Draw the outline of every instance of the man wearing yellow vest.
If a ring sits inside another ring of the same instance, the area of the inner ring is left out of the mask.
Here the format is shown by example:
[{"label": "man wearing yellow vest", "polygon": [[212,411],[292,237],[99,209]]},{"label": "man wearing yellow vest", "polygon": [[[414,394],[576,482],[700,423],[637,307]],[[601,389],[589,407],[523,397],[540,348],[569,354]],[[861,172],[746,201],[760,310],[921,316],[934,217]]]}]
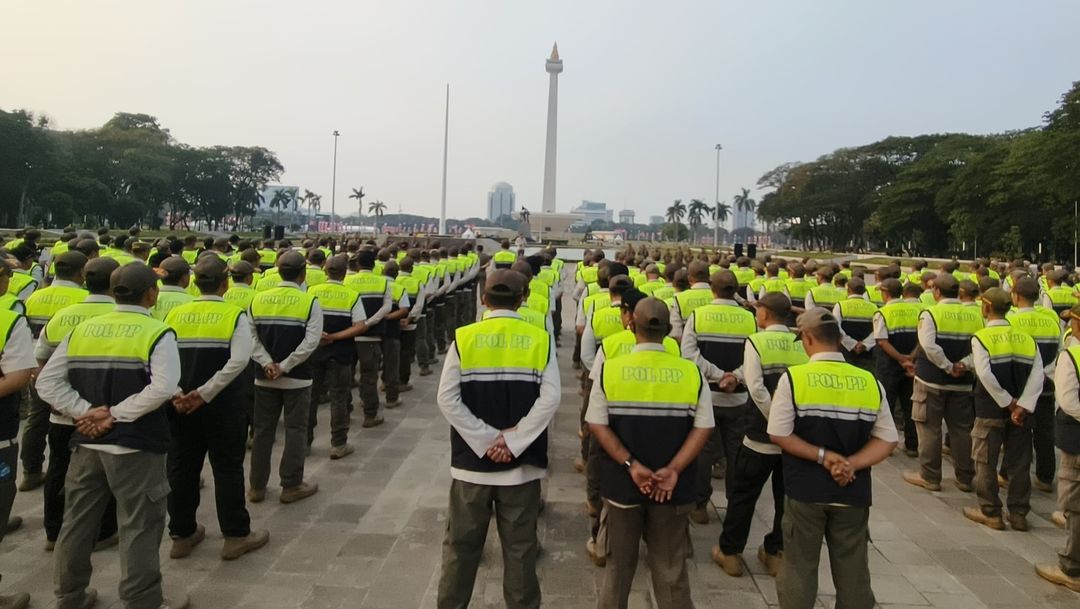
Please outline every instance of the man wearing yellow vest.
[{"label": "man wearing yellow vest", "polygon": [[694,363],[667,352],[662,344],[670,329],[667,306],[657,299],[647,297],[636,305],[631,326],[638,342],[632,353],[605,361],[597,373],[586,417],[590,430],[606,453],[600,464],[601,489],[607,515],[609,559],[597,603],[599,609],[626,608],[638,561],[640,540],[646,541],[657,609],[679,609],[693,606],[685,561],[690,552],[687,514],[695,502],[695,471],[699,455],[711,432],[713,410],[705,379]]},{"label": "man wearing yellow vest", "polygon": [[779,571],[777,590],[780,606],[785,609],[811,609],[817,602],[821,545],[827,539],[832,579],[835,586],[837,607],[868,608],[875,605],[868,562],[869,514],[872,497],[870,468],[888,457],[897,443],[897,435],[883,389],[871,373],[846,363],[841,352],[841,333],[837,320],[826,309],[814,308],[800,315],[797,324],[809,362],[789,368],[779,380],[772,400],[767,431],[772,442],[781,447],[785,489],[784,530],[784,568]]},{"label": "man wearing yellow vest", "polygon": [[[83,253],[70,251],[61,255],[56,264],[57,277],[52,285],[36,290],[26,301],[27,320],[34,340],[38,339],[44,327],[57,312],[67,306],[81,302],[87,297],[88,293],[83,287],[83,268],[87,261]],[[43,471],[47,435],[49,427],[49,405],[40,399],[35,389],[30,387],[30,407],[23,433],[20,459],[23,467],[23,478],[19,488],[22,492],[32,490],[44,484],[45,476]]]},{"label": "man wearing yellow vest", "polygon": [[873,336],[877,343],[876,376],[884,388],[890,407],[899,406],[904,416],[904,434],[905,452],[908,457],[914,458],[918,456],[918,435],[912,417],[912,400],[914,369],[914,354],[918,344],[917,330],[922,307],[917,298],[903,298],[909,291],[921,289],[917,283],[902,287],[898,280],[890,278],[883,281],[879,287],[885,304],[875,313]]},{"label": "man wearing yellow vest", "polygon": [[[1040,292],[1037,282],[1028,276],[1017,280],[1010,294],[1014,308],[1010,311],[1009,322],[1014,328],[1030,336],[1035,342],[1039,350],[1045,377],[1041,394],[1036,402],[1034,413],[1027,425],[1033,436],[1035,478],[1032,483],[1038,491],[1052,493],[1057,460],[1054,448],[1054,398],[1053,375],[1062,333],[1061,318],[1049,308],[1036,307]],[[1008,480],[1008,475],[1002,467],[1002,476]]]},{"label": "man wearing yellow vest", "polygon": [[[411,381],[411,367],[418,354],[424,354],[424,348],[418,348],[421,342],[419,329],[425,306],[425,287],[421,278],[414,273],[415,267],[415,260],[407,255],[400,260],[398,275],[395,280],[397,284],[401,286],[410,304],[407,315],[401,319],[401,346],[399,380],[399,387],[401,391],[408,391],[412,389]],[[425,362],[420,368],[428,367]]]},{"label": "man wearing yellow vest", "polygon": [[110,284],[118,305],[114,312],[84,320],[62,341],[40,373],[36,384],[42,398],[63,416],[74,418],[76,430],[66,484],[65,522],[56,545],[55,579],[58,608],[92,607],[98,594],[88,587],[92,573],[90,557],[99,535],[102,517],[111,496],[115,498],[120,529],[123,570],[119,587],[120,600],[127,607],[187,607],[186,594],[170,599],[163,597],[158,548],[164,531],[169,484],[166,475],[166,455],[172,441],[164,404],[175,395],[181,375],[179,354],[174,333],[168,326],[148,314],[158,295],[157,276],[147,265],[130,264],[113,271]]},{"label": "man wearing yellow vest", "polygon": [[[36,369],[31,334],[27,323],[23,316],[11,310],[0,310],[0,444],[0,462],[6,463],[10,470],[0,482],[0,541],[9,532],[21,526],[21,518],[11,518],[12,507],[17,493],[15,471],[19,450],[17,439],[19,427],[20,398],[25,387],[29,384]],[[12,596],[0,595],[0,606],[13,609],[25,609],[31,600],[28,593],[20,593]],[[5,264],[4,271],[11,272]]]},{"label": "man wearing yellow vest", "polygon": [[1078,301],[1075,288],[1066,285],[1069,273],[1063,269],[1059,269],[1046,276],[1047,286],[1039,301],[1040,305],[1054,310],[1057,315],[1062,316],[1072,308]]},{"label": "man wearing yellow vest", "polygon": [[[78,324],[90,318],[110,313],[115,309],[115,302],[111,295],[110,286],[110,274],[120,266],[114,258],[96,258],[87,262],[83,269],[85,284],[89,294],[82,302],[64,307],[53,316],[42,331],[35,345],[35,356],[40,367],[44,366],[60,343]],[[43,491],[43,523],[46,535],[46,550],[53,550],[62,527],[65,502],[65,481],[71,458],[71,439],[75,431],[75,423],[71,418],[50,412],[48,419],[48,437],[49,457]],[[105,512],[97,542],[97,549],[115,545],[117,540],[116,501],[110,501]]]},{"label": "man wearing yellow vest", "polygon": [[496,252],[492,257],[492,263],[495,269],[509,269],[517,258],[516,253],[510,250],[510,244],[509,240],[505,239],[500,243],[500,250]]},{"label": "man wearing yellow vest", "polygon": [[284,418],[285,442],[279,467],[282,489],[280,501],[289,504],[317,493],[318,485],[304,480],[304,465],[307,449],[306,440],[311,394],[312,374],[309,358],[318,346],[322,335],[323,319],[320,306],[314,296],[299,289],[306,271],[304,257],[297,252],[289,251],[278,256],[277,265],[282,281],[276,287],[258,294],[252,301],[249,311],[254,337],[252,359],[261,367],[255,382],[254,436],[252,441],[248,499],[255,504],[264,500],[271,467],[271,454],[279,419]]},{"label": "man wearing yellow vest", "polygon": [[40,287],[40,282],[34,278],[30,271],[34,263],[35,254],[32,248],[24,244],[9,250],[9,254],[13,257],[14,264],[12,268],[13,274],[9,281],[7,293],[16,296],[19,300],[26,302],[31,294]]},{"label": "man wearing yellow vest", "polygon": [[782,563],[783,535],[781,525],[784,512],[784,484],[780,448],[770,442],[767,429],[772,398],[782,374],[792,366],[806,363],[808,359],[803,348],[786,324],[790,311],[790,301],[781,292],[768,292],[759,299],[755,317],[759,331],[748,338],[745,346],[742,371],[753,406],[745,409],[744,420],[745,435],[727,474],[727,485],[731,487],[731,500],[728,504],[718,545],[712,548],[711,559],[729,575],[737,577],[743,574],[741,556],[747,542],[757,502],[766,482],[771,478],[774,509],[772,528],[757,551],[757,557],[770,575],[775,577]]},{"label": "man wearing yellow vest", "polygon": [[963,512],[968,519],[996,530],[1005,530],[997,477],[997,466],[1000,458],[1002,468],[1008,475],[1007,519],[1013,530],[1028,531],[1026,515],[1030,510],[1032,439],[1031,427],[1024,419],[1033,412],[1043,385],[1044,372],[1036,343],[1028,334],[1011,326],[1006,316],[1012,305],[1009,294],[999,288],[992,288],[980,297],[982,313],[987,326],[977,331],[971,340],[973,367],[976,379],[974,394],[975,423],[972,433],[972,452],[976,470],[975,484],[979,507],[964,507]]},{"label": "man wearing yellow vest", "polygon": [[151,311],[151,315],[156,319],[163,320],[171,309],[193,300],[194,296],[187,291],[190,281],[190,264],[183,258],[172,256],[162,262],[160,268],[165,274],[161,281],[162,285],[156,303]]},{"label": "man wearing yellow vest", "polygon": [[[690,263],[687,268],[690,284],[690,288],[675,295],[670,317],[672,326],[671,335],[679,341],[683,334],[684,326],[696,308],[713,302],[715,292],[711,289],[708,268],[708,264],[703,261],[697,260]],[[736,296],[734,292],[726,298],[732,299]]]},{"label": "man wearing yellow vest", "polygon": [[222,297],[228,286],[228,266],[218,256],[201,256],[194,268],[195,280],[202,295],[192,302],[177,306],[166,316],[166,322],[176,333],[181,365],[180,390],[172,401],[174,408],[170,415],[173,444],[169,457],[169,534],[172,540],[170,559],[186,558],[205,537],[205,527],[197,522],[197,511],[200,501],[200,476],[208,454],[214,478],[216,513],[224,544],[220,554],[223,559],[232,560],[264,546],[270,540],[267,530],[252,531],[245,503],[244,463],[246,439],[246,412],[237,402],[237,380],[250,362],[253,341],[250,324],[243,310],[224,301]]},{"label": "man wearing yellow vest", "polygon": [[[734,299],[737,295],[738,281],[732,271],[723,270],[713,275],[710,292],[714,298],[708,303],[695,308],[690,314],[682,334],[681,355],[697,365],[707,382],[711,397],[715,426],[706,445],[699,455],[695,488],[697,496],[696,508],[689,518],[697,524],[707,524],[709,520],[709,505],[712,494],[711,467],[722,459],[729,467],[733,464],[744,434],[744,409],[749,399],[742,373],[745,340],[757,330],[754,314],[739,306]],[[724,490],[730,505],[732,487],[728,485]]]},{"label": "man wearing yellow vest", "polygon": [[13,276],[13,270],[15,263],[13,259],[0,256],[0,311],[13,311],[21,315],[25,314],[25,304],[13,294],[8,293],[8,287]]},{"label": "man wearing yellow vest", "polygon": [[844,292],[833,285],[835,274],[833,265],[826,264],[816,271],[817,285],[812,286],[805,295],[803,309],[809,310],[815,307],[820,307],[831,313],[835,305],[844,298]]},{"label": "man wearing yellow vest", "polygon": [[521,302],[526,284],[520,274],[502,269],[487,273],[483,304],[493,312],[487,319],[459,328],[445,361],[438,391],[438,406],[451,426],[451,485],[449,497],[449,511],[436,606],[440,609],[462,609],[470,602],[491,518],[494,514],[503,551],[503,598],[507,609],[535,609],[542,603],[536,568],[539,547],[536,530],[541,501],[541,481],[547,470],[547,429],[560,403],[560,383],[552,339],[546,332],[525,322],[515,312]]},{"label": "man wearing yellow vest", "polygon": [[916,356],[912,414],[918,430],[920,472],[904,472],[904,481],[934,491],[940,490],[942,450],[942,421],[948,425],[951,452],[956,476],[955,485],[963,492],[973,492],[972,481],[975,473],[971,453],[971,431],[974,423],[971,337],[984,326],[979,308],[966,306],[958,300],[959,284],[951,274],[942,272],[934,280],[936,304],[921,313],[918,330],[919,350]]},{"label": "man wearing yellow vest", "polygon": [[[1058,491],[1057,504],[1060,511],[1055,513],[1052,518],[1060,526],[1066,529],[1067,535],[1064,548],[1060,553],[1057,563],[1036,565],[1035,570],[1038,575],[1049,581],[1080,593],[1080,345],[1073,344],[1065,349],[1057,359],[1054,378],[1055,395],[1058,406],[1055,418],[1055,443],[1061,451],[1061,463],[1058,472]],[[1080,335],[1080,305],[1075,305],[1070,311],[1070,328],[1074,335]]]},{"label": "man wearing yellow vest", "polygon": [[[410,312],[411,303],[404,287],[396,281],[399,271],[399,264],[392,260],[384,264],[383,275],[388,281],[392,301],[390,310],[384,320],[385,325],[381,345],[382,389],[386,394],[386,409],[392,409],[401,405],[400,392],[401,345],[402,323]],[[465,293],[463,289],[456,295],[460,303],[465,301]],[[405,391],[412,390],[410,385]]]},{"label": "man wearing yellow vest", "polygon": [[359,271],[345,278],[344,284],[358,293],[364,306],[367,330],[354,338],[357,355],[357,365],[360,373],[359,394],[364,412],[363,427],[368,428],[380,425],[385,421],[379,413],[378,377],[380,361],[382,357],[382,338],[385,333],[385,327],[389,322],[385,319],[390,312],[393,304],[391,284],[384,275],[376,275],[373,271],[375,263],[375,252],[369,249],[365,249],[358,252],[355,258]]},{"label": "man wearing yellow vest", "polygon": [[835,304],[832,311],[841,326],[842,342],[848,362],[866,370],[873,371],[874,365],[874,355],[873,350],[876,344],[873,334],[873,320],[878,308],[867,299],[865,282],[860,277],[853,277],[848,281],[846,297]]}]

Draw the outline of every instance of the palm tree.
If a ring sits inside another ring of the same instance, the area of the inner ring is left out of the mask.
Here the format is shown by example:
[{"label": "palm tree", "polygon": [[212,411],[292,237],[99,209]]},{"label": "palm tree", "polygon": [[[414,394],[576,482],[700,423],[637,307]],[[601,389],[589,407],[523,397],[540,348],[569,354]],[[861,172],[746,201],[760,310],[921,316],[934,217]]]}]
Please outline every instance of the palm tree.
[{"label": "palm tree", "polygon": [[282,209],[287,208],[293,201],[293,193],[286,189],[281,188],[276,191],[269,204],[271,208],[276,208],[277,210],[276,224],[280,224],[280,217]]},{"label": "palm tree", "polygon": [[669,223],[675,225],[674,233],[674,237],[678,238],[678,226],[681,226],[681,222],[686,213],[686,206],[682,203],[681,199],[676,199],[672,206],[668,207],[666,211],[666,218]]},{"label": "palm tree", "polygon": [[369,213],[370,213],[376,216],[376,229],[377,233],[380,232],[379,227],[381,219],[387,206],[386,204],[381,201],[375,201],[369,204]]},{"label": "palm tree", "polygon": [[696,231],[702,224],[707,214],[711,212],[711,208],[701,200],[697,199],[692,199],[690,204],[687,209],[687,216],[691,227],[692,237],[696,237]]},{"label": "palm tree", "polygon": [[756,208],[756,201],[750,197],[750,191],[743,187],[740,194],[734,197],[735,209],[741,212],[748,213],[753,212]]},{"label": "palm tree", "polygon": [[714,223],[714,247],[719,246],[719,235],[720,225],[728,220],[731,210],[731,205],[724,203],[718,201],[715,206],[711,208],[711,216]]},{"label": "palm tree", "polygon": [[[363,215],[363,206],[362,199],[366,196],[363,190],[362,186],[359,188],[352,188],[352,194],[347,198],[353,198],[357,200],[358,206],[358,214],[361,219]],[[332,220],[333,223],[333,217]]]}]

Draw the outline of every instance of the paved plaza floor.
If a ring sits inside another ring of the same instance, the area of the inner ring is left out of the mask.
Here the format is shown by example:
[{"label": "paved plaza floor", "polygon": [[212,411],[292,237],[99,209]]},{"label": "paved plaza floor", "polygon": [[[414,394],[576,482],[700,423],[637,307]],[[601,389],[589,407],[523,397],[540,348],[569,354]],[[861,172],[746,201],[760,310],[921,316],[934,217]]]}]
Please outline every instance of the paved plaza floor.
[{"label": "paved plaza floor", "polygon": [[[207,527],[207,540],[186,560],[169,560],[167,539],[161,546],[166,589],[186,588],[195,608],[278,609],[404,609],[434,607],[449,485],[449,430],[436,405],[437,374],[412,380],[416,389],[403,395],[405,406],[386,412],[386,424],[376,429],[360,429],[357,415],[351,439],[357,452],[341,461],[329,461],[328,412],[322,411],[315,446],[307,464],[307,476],[321,486],[318,495],[290,506],[278,503],[278,489],[272,486],[265,503],[249,506],[254,527],[270,529],[271,539],[266,548],[233,562],[220,561],[221,537],[214,517],[212,476],[208,473],[199,520]],[[874,507],[871,513],[870,567],[877,599],[883,607],[934,607],[943,609],[1080,608],[1080,595],[1040,580],[1032,570],[1035,563],[1055,560],[1065,535],[1048,521],[1055,504],[1051,496],[1034,490],[1030,532],[995,532],[965,520],[960,508],[974,504],[975,496],[954,489],[948,464],[943,492],[932,494],[903,483],[901,473],[915,463],[900,454],[874,470]],[[578,384],[570,365],[572,340],[567,338],[558,353],[563,383],[563,401],[552,433],[550,473],[539,533],[543,548],[539,569],[545,606],[561,609],[591,608],[604,571],[591,565],[583,552],[589,526],[584,511],[584,477],[572,469],[577,450]],[[754,557],[771,516],[771,497],[763,495],[746,554],[747,576],[731,579],[710,562],[709,553],[719,534],[724,505],[722,483],[717,480],[712,523],[692,528],[694,554],[689,571],[697,608],[763,608],[777,604],[774,583]],[[1,590],[25,590],[33,595],[32,607],[53,607],[52,554],[45,551],[40,490],[18,495],[14,513],[27,519],[23,529],[6,537],[0,547]],[[499,546],[493,528],[476,584],[473,608],[503,607]],[[116,548],[94,554],[94,583],[103,598],[98,607],[120,607],[116,589],[120,568]],[[642,609],[653,607],[647,572],[642,562],[629,606]],[[819,605],[829,609],[835,605],[826,556],[822,555]],[[564,337],[570,337],[572,322],[565,324]]]}]

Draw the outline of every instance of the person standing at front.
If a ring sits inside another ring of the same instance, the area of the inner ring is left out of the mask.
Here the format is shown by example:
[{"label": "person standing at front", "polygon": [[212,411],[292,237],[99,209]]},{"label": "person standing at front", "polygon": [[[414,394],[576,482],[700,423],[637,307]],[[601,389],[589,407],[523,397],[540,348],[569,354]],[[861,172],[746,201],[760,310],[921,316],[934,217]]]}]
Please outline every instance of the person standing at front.
[{"label": "person standing at front", "polygon": [[158,551],[164,530],[169,487],[166,471],[166,456],[171,440],[165,405],[176,392],[182,375],[175,333],[164,323],[149,316],[158,296],[157,275],[146,265],[130,264],[113,271],[110,281],[117,308],[112,312],[85,320],[61,341],[38,377],[38,394],[61,415],[74,418],[76,429],[66,483],[66,499],[63,525],[57,542],[54,582],[59,609],[80,609],[93,606],[98,594],[88,587],[92,576],[91,554],[98,539],[104,512],[111,497],[115,497],[120,541],[121,565],[120,597],[126,609],[186,608],[187,597],[164,599]]},{"label": "person standing at front", "polygon": [[169,456],[169,534],[172,540],[170,558],[186,558],[205,537],[205,527],[197,522],[197,510],[200,503],[200,479],[207,454],[213,471],[217,518],[224,541],[221,558],[233,560],[266,544],[270,537],[267,530],[252,531],[245,501],[243,470],[246,440],[246,413],[239,401],[239,378],[249,364],[253,342],[250,325],[244,310],[222,300],[228,285],[228,267],[220,257],[203,255],[194,267],[195,282],[202,296],[171,310],[165,321],[176,332],[181,364],[180,392],[173,400],[174,409],[169,414],[173,443]]},{"label": "person standing at front", "polygon": [[469,605],[491,518],[494,513],[503,553],[504,600],[508,609],[537,609],[542,597],[535,569],[539,547],[536,530],[541,501],[541,481],[547,471],[547,429],[559,405],[561,389],[553,342],[549,333],[522,320],[515,311],[521,304],[525,288],[525,278],[511,270],[494,270],[487,274],[483,303],[492,311],[487,319],[458,328],[445,360],[438,392],[438,405],[451,426],[451,483],[448,518],[437,604],[438,609],[464,609]]},{"label": "person standing at front", "polygon": [[636,305],[631,325],[637,341],[632,353],[604,361],[596,374],[586,418],[591,432],[608,456],[600,462],[600,487],[606,504],[609,556],[597,607],[601,609],[626,609],[637,564],[641,539],[646,543],[657,609],[685,609],[693,607],[686,564],[690,551],[687,519],[695,504],[695,468],[702,465],[696,461],[713,428],[712,400],[705,378],[694,363],[666,351],[662,343],[671,330],[667,305],[654,298],[646,298]]},{"label": "person standing at front", "polygon": [[[1057,471],[1058,493],[1058,506],[1060,511],[1060,524],[1068,531],[1065,545],[1056,563],[1036,564],[1035,571],[1041,578],[1080,593],[1080,345],[1074,344],[1061,352],[1057,360],[1054,377],[1055,395],[1058,406],[1055,416],[1055,444],[1061,451],[1061,463]],[[1080,336],[1080,305],[1074,305],[1068,315],[1073,336]]]},{"label": "person standing at front", "polygon": [[390,312],[392,307],[392,286],[385,276],[375,274],[373,270],[375,266],[375,252],[366,249],[358,252],[355,259],[358,265],[359,271],[344,280],[344,285],[356,291],[359,295],[364,307],[367,329],[364,333],[354,338],[360,377],[359,386],[359,394],[364,412],[363,428],[371,428],[382,424],[384,420],[379,411],[378,381],[380,362],[382,358],[382,341],[387,323],[384,319]]},{"label": "person standing at front", "polygon": [[259,293],[253,300],[249,310],[254,336],[252,359],[261,367],[255,382],[254,438],[252,442],[248,498],[253,504],[263,501],[270,474],[272,450],[279,419],[285,418],[285,442],[279,467],[282,489],[280,501],[289,504],[317,493],[318,485],[304,481],[304,465],[307,448],[306,440],[311,394],[312,376],[309,358],[319,345],[323,327],[322,311],[314,295],[300,290],[306,271],[304,257],[295,251],[286,251],[279,256],[276,263],[281,280],[276,287]]},{"label": "person standing at front", "polygon": [[1026,332],[1010,325],[1006,318],[1012,304],[1009,293],[999,288],[990,288],[980,299],[982,313],[987,322],[986,327],[976,332],[972,340],[973,367],[976,378],[974,394],[975,424],[972,433],[972,454],[976,468],[975,484],[979,507],[964,507],[963,512],[968,519],[996,530],[1005,530],[997,476],[998,462],[1008,476],[1008,521],[1014,530],[1028,531],[1026,515],[1030,510],[1031,479],[1029,474],[1032,457],[1032,428],[1027,416],[1033,413],[1043,385],[1044,372],[1036,343]]},{"label": "person standing at front", "polygon": [[[0,477],[0,541],[8,531],[17,528],[22,519],[11,519],[10,515],[17,492],[15,477],[16,463],[19,450],[17,440],[19,424],[19,409],[21,392],[31,381],[32,375],[37,368],[29,326],[23,316],[11,310],[0,310],[0,461],[10,468],[6,475]],[[0,607],[7,609],[25,609],[31,600],[28,593],[20,593],[12,596],[0,595]]]},{"label": "person standing at front", "polygon": [[937,303],[921,313],[918,328],[919,349],[915,358],[915,379],[913,393],[912,418],[917,427],[920,471],[903,473],[905,482],[933,491],[941,490],[942,468],[942,422],[947,424],[957,486],[962,492],[972,492],[975,470],[971,452],[971,432],[974,422],[971,339],[983,326],[980,309],[963,305],[958,298],[959,284],[951,274],[942,272],[934,280],[934,291]]},{"label": "person standing at front", "polygon": [[837,609],[865,609],[875,606],[868,563],[869,512],[872,501],[870,468],[888,457],[899,440],[883,388],[869,372],[845,362],[841,344],[842,333],[835,317],[825,309],[816,308],[799,315],[797,326],[810,362],[792,367],[780,378],[773,397],[767,430],[772,442],[781,447],[786,499],[782,526],[784,538],[784,566],[779,571],[777,588],[781,609],[812,609],[817,601],[819,561],[823,539],[827,541]]}]

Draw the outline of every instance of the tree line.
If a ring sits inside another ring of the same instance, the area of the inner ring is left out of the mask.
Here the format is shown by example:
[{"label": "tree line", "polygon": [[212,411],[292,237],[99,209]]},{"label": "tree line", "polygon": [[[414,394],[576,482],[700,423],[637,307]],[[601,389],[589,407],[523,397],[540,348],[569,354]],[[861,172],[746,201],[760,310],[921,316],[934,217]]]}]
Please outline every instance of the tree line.
[{"label": "tree line", "polygon": [[980,135],[953,133],[888,138],[863,146],[839,149],[810,163],[785,163],[762,175],[757,186],[770,191],[758,201],[757,214],[763,221],[786,225],[784,231],[808,248],[835,251],[877,249],[918,256],[991,255],[1072,261],[1076,224],[1075,212],[1080,190],[1080,81],[1061,97],[1057,107],[1045,113],[1039,126],[1000,134]]},{"label": "tree line", "polygon": [[202,221],[206,227],[236,230],[258,209],[266,183],[278,180],[285,169],[275,154],[265,148],[233,146],[194,147],[178,142],[154,117],[144,114],[118,113],[100,128],[72,131],[50,129],[48,119],[22,110],[0,112],[0,194],[0,225],[95,226],[105,225],[186,228],[192,220]]}]

